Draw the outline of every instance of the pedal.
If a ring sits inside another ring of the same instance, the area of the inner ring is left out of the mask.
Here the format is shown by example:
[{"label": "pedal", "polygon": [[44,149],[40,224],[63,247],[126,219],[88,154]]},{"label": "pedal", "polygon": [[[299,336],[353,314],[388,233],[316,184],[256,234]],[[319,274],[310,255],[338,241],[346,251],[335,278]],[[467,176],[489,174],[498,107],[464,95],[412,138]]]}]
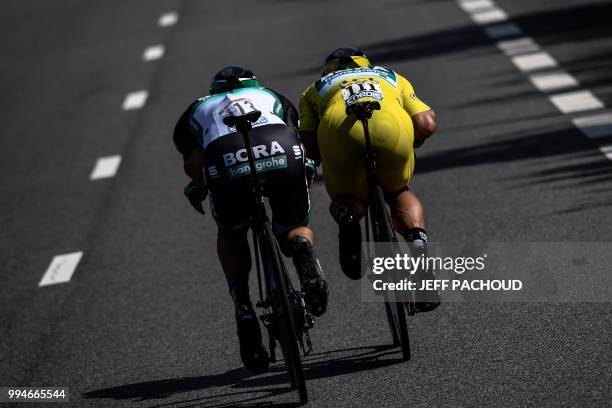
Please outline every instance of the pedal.
[{"label": "pedal", "polygon": [[256,307],[261,308],[267,308],[269,307],[269,303],[268,301],[264,301],[260,300],[261,301],[257,301],[256,306]]},{"label": "pedal", "polygon": [[315,320],[313,316],[309,313],[306,311],[305,310],[304,317],[304,331],[306,331],[306,332],[312,328],[315,324]]}]

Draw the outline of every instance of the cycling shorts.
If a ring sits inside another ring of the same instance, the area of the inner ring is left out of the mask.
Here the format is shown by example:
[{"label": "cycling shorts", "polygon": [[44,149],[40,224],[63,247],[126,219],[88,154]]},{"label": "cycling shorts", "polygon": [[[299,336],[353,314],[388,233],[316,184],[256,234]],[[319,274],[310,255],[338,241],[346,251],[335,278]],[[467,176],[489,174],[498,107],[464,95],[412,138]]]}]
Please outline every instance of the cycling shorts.
[{"label": "cycling shorts", "polygon": [[[285,229],[290,229],[308,224],[310,205],[304,166],[304,153],[298,135],[294,128],[283,125],[267,125],[254,128],[248,134],[255,158],[258,182],[263,186],[264,195],[268,197],[274,223]],[[210,193],[211,210],[219,227],[233,229],[241,229],[248,227],[254,209],[249,165],[242,134],[233,133],[216,139],[207,145],[204,152],[204,170]]]},{"label": "cycling shorts", "polygon": [[[362,123],[353,116],[347,116],[345,112],[346,106],[343,100],[338,100],[327,107],[320,120],[317,131],[318,142],[322,160],[325,185],[329,195],[333,199],[348,197],[366,200],[367,196],[367,185],[365,151],[365,137]],[[379,184],[386,191],[397,191],[408,183],[413,173],[415,160],[413,150],[414,132],[411,118],[399,103],[384,103],[381,110],[374,111],[372,118],[368,122],[369,132],[373,150],[376,152],[376,172]]]}]

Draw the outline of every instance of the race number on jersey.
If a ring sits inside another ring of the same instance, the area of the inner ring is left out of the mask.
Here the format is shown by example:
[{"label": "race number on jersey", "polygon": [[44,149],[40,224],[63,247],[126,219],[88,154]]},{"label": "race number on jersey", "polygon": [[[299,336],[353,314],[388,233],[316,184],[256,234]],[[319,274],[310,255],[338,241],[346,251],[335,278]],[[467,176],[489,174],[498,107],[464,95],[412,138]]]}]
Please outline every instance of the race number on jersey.
[{"label": "race number on jersey", "polygon": [[200,103],[195,106],[190,119],[190,125],[197,133],[199,142],[204,148],[215,139],[237,132],[235,128],[225,125],[223,120],[227,115],[240,116],[256,110],[260,111],[261,115],[258,121],[251,126],[255,127],[272,124],[286,124],[282,119],[282,107],[278,98],[272,93],[264,89],[254,88],[245,88],[226,93],[202,98]]},{"label": "race number on jersey", "polygon": [[383,99],[383,94],[381,91],[380,85],[372,79],[355,79],[347,82],[341,85],[343,99],[345,100],[347,106],[352,104],[364,98],[373,99],[379,101]]},{"label": "race number on jersey", "polygon": [[376,67],[370,67],[352,68],[333,72],[323,77],[315,83],[315,88],[319,95],[322,98],[333,88],[344,81],[350,81],[351,79],[367,77],[368,78],[374,78],[385,81],[395,88],[397,87],[397,79],[395,73],[387,68],[375,66]]}]

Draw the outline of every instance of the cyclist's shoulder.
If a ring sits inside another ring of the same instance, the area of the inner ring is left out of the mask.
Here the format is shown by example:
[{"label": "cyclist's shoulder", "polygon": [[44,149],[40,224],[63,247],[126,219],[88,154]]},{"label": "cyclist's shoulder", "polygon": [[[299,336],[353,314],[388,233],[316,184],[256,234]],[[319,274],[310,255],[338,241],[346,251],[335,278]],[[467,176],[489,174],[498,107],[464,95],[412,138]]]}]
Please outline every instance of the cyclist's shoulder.
[{"label": "cyclist's shoulder", "polygon": [[222,96],[221,101],[226,100],[232,100],[245,98],[248,99],[255,99],[259,100],[267,98],[271,98],[275,100],[281,100],[285,98],[278,92],[273,89],[266,87],[249,87],[247,88],[238,88],[223,94],[219,94],[217,95]]},{"label": "cyclist's shoulder", "polygon": [[388,67],[384,66],[374,65],[376,66],[368,67],[377,72],[384,73],[391,76],[397,76],[398,74],[397,72],[392,69]]},{"label": "cyclist's shoulder", "polygon": [[317,94],[317,88],[320,84],[321,83],[321,79],[319,79],[315,81],[310,83],[303,91],[301,96],[306,98],[311,97],[315,94]]},{"label": "cyclist's shoulder", "polygon": [[195,111],[197,106],[199,105],[202,98],[198,98],[198,99],[192,101],[183,112],[180,116],[177,122],[177,126],[183,122],[188,121]]},{"label": "cyclist's shoulder", "polygon": [[211,109],[215,109],[221,105],[223,105],[229,101],[254,95],[254,94],[263,95],[274,96],[274,93],[262,87],[256,88],[241,88],[225,92],[204,96],[196,100],[190,107],[192,113],[203,110],[207,111]]},{"label": "cyclist's shoulder", "polygon": [[208,96],[204,96],[197,99],[193,102],[192,103],[188,109],[192,112],[196,111],[197,109],[202,107],[206,105],[207,103],[208,102],[212,100],[212,95],[206,95]]},{"label": "cyclist's shoulder", "polygon": [[282,101],[288,99],[283,95],[277,91],[272,88],[266,87],[260,87],[258,88],[252,88],[255,92],[262,93],[264,93]]},{"label": "cyclist's shoulder", "polygon": [[396,81],[399,89],[401,90],[407,86],[412,87],[411,83],[410,82],[407,78],[407,77],[399,73],[398,72],[386,67],[380,67],[391,73],[393,76],[394,81]]}]

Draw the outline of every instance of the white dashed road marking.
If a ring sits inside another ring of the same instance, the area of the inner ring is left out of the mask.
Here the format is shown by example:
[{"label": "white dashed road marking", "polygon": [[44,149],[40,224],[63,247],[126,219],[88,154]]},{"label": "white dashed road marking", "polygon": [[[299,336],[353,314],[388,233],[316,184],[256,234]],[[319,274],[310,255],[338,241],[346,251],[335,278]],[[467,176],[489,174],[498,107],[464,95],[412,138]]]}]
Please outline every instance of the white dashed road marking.
[{"label": "white dashed road marking", "polygon": [[[459,7],[465,11],[475,23],[482,26],[482,28],[491,39],[496,40],[498,49],[511,59],[512,63],[522,72],[527,74],[529,80],[538,90],[545,93],[566,91],[549,96],[549,100],[560,111],[565,114],[605,108],[604,103],[588,90],[579,90],[579,84],[576,78],[561,69],[557,69],[558,63],[551,55],[541,49],[539,45],[533,38],[524,36],[520,27],[511,21],[505,11],[497,7],[494,0],[458,0]],[[574,118],[571,122],[589,138],[599,138],[612,137],[612,112]],[[612,160],[612,144],[598,148],[608,159]]]},{"label": "white dashed road marking", "polygon": [[466,12],[469,13],[485,9],[490,9],[495,7],[493,2],[490,0],[461,0],[460,3],[461,8]]},{"label": "white dashed road marking", "polygon": [[172,26],[176,24],[178,20],[178,13],[174,12],[170,12],[162,14],[159,18],[158,23],[159,27],[165,27]]},{"label": "white dashed road marking", "polygon": [[605,114],[600,114],[581,117],[573,118],[572,123],[583,132],[589,138],[612,137],[612,113],[603,113]]},{"label": "white dashed road marking", "polygon": [[604,146],[600,146],[599,151],[604,154],[606,158],[612,161],[612,145],[606,145]]},{"label": "white dashed road marking", "polygon": [[90,175],[90,180],[94,180],[112,177],[116,175],[118,169],[121,162],[121,155],[115,155],[113,156],[102,157],[97,160],[93,170]]},{"label": "white dashed road marking", "polygon": [[504,21],[508,19],[507,15],[502,9],[495,8],[485,11],[477,12],[471,15],[472,20],[477,24],[489,24]]},{"label": "white dashed road marking", "polygon": [[539,46],[532,38],[528,37],[524,37],[516,39],[503,41],[497,43],[498,48],[507,55],[510,56],[527,53],[536,52],[540,50]]},{"label": "white dashed road marking", "polygon": [[52,260],[50,264],[38,285],[40,287],[71,281],[70,280],[84,252],[75,252],[56,256]]},{"label": "white dashed road marking", "polygon": [[138,109],[142,108],[145,104],[149,93],[145,90],[139,90],[141,91],[136,91],[128,94],[124,100],[122,107],[123,110],[129,110]]},{"label": "white dashed road marking", "polygon": [[563,113],[569,113],[596,109],[604,107],[603,103],[588,90],[581,91],[577,91],[549,96],[550,101]]},{"label": "white dashed road marking", "polygon": [[565,72],[559,71],[560,72],[540,73],[529,75],[529,79],[536,88],[543,92],[557,91],[578,86],[578,81],[571,75]]},{"label": "white dashed road marking", "polygon": [[523,72],[528,72],[546,68],[552,68],[557,66],[557,62],[546,52],[540,52],[536,53],[512,57],[512,61],[517,68]]},{"label": "white dashed road marking", "polygon": [[144,61],[150,61],[159,59],[163,57],[165,50],[164,46],[162,45],[154,45],[154,46],[147,47],[143,53],[142,57]]}]

